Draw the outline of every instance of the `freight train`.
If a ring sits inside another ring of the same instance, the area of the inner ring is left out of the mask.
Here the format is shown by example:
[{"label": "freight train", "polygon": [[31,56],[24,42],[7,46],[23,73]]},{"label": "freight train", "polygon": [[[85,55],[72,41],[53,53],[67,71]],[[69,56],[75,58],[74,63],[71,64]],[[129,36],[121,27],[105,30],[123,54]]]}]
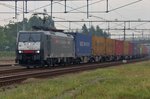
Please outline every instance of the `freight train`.
[{"label": "freight train", "polygon": [[[40,64],[40,66],[50,66],[70,64],[77,64],[91,62],[100,62],[115,61],[122,60],[127,59],[125,60],[137,58],[144,57],[148,54],[148,50],[146,46],[131,42],[118,40],[107,38],[90,35],[88,35],[80,33],[67,33],[55,31],[45,31],[39,30],[41,31],[20,31],[18,34],[17,39],[16,58],[16,62],[23,65],[24,64]],[[24,65],[27,66],[32,66],[30,65]]]}]

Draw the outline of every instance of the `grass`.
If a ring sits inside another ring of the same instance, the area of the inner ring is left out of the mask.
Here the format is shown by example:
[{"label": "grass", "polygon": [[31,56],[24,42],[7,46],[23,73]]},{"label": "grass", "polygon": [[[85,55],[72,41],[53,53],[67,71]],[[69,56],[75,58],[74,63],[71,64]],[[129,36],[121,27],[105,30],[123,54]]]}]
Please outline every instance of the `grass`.
[{"label": "grass", "polygon": [[76,74],[70,74],[49,79],[29,81],[30,83],[20,85],[16,88],[4,91],[5,92],[0,92],[0,99],[150,99],[150,61],[146,61],[148,62],[135,63],[137,64],[124,65],[115,67],[111,67],[102,69],[98,69],[93,71],[88,71]]},{"label": "grass", "polygon": [[15,51],[0,51],[0,60],[3,60],[14,59],[15,55]]}]

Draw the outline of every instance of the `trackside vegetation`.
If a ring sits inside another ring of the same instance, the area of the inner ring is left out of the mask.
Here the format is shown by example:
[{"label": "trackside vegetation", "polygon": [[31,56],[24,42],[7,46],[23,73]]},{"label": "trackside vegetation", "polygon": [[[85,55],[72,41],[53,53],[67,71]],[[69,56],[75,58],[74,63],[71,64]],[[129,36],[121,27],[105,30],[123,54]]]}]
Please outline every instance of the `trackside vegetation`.
[{"label": "trackside vegetation", "polygon": [[97,69],[98,70],[87,71],[79,73],[69,74],[57,77],[55,77],[47,79],[39,80],[41,79],[31,80],[31,79],[24,82],[24,84],[19,85],[15,88],[3,91],[0,92],[0,99],[150,99],[150,60],[145,62],[136,63],[132,64],[124,65],[113,67]]},{"label": "trackside vegetation", "polygon": [[5,60],[14,59],[15,57],[15,51],[0,51],[0,60]]}]

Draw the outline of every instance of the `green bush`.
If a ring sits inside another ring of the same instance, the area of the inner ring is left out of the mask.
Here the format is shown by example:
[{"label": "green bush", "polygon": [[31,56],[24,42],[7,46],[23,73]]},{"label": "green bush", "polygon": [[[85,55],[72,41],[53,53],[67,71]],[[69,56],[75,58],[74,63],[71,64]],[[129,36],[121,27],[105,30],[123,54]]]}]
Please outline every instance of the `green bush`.
[{"label": "green bush", "polygon": [[15,58],[15,51],[0,51],[0,60],[3,59],[9,59],[7,60],[14,58]]}]

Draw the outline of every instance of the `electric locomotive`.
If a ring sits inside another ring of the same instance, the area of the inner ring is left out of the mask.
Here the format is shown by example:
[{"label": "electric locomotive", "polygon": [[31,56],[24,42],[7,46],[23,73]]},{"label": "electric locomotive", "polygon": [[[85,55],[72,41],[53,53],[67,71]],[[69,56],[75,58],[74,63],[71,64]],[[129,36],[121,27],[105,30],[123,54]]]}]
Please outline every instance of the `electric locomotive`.
[{"label": "electric locomotive", "polygon": [[20,64],[39,64],[42,66],[46,65],[45,64],[50,66],[52,65],[64,63],[69,63],[73,62],[74,56],[75,58],[75,53],[73,36],[69,34],[66,34],[62,32],[46,31],[22,31],[18,33],[17,41],[16,58],[16,62],[18,62]]}]

